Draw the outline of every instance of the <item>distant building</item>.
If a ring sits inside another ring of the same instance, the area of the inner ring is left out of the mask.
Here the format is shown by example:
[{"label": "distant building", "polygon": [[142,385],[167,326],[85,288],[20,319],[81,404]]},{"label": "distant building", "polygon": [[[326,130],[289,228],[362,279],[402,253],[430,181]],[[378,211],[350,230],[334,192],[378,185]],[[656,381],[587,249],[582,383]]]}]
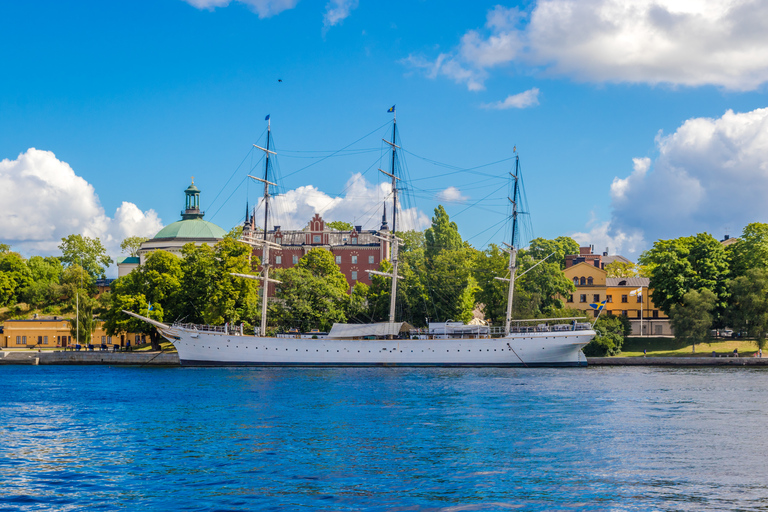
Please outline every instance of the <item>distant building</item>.
[{"label": "distant building", "polygon": [[[582,311],[593,318],[597,317],[598,311],[589,305],[607,301],[602,314],[615,315],[622,315],[629,318],[634,335],[641,335],[641,317],[642,319],[642,335],[672,335],[668,317],[652,303],[649,285],[649,278],[640,277],[622,278],[608,278],[605,270],[599,266],[600,260],[590,259],[565,268],[564,275],[576,285],[576,292],[564,298],[566,307]],[[617,257],[624,261],[631,262],[623,257]]]},{"label": "distant building", "polygon": [[737,238],[733,238],[729,236],[731,235],[725,234],[723,240],[720,241],[720,242],[722,246],[726,247],[735,243],[739,241],[741,239]]},{"label": "distant building", "polygon": [[[0,348],[29,348],[34,347],[47,348],[73,346],[77,340],[72,335],[70,329],[70,320],[63,318],[54,317],[49,319],[32,319],[28,320],[16,319],[6,320],[4,326],[0,340]],[[111,346],[125,347],[128,341],[135,345],[147,342],[146,335],[131,333],[122,333],[116,336],[108,336],[104,330],[102,322],[97,322],[96,327],[92,335],[92,344],[96,346],[103,344]]]},{"label": "distant building", "polygon": [[139,266],[144,264],[149,253],[156,250],[164,250],[181,257],[181,248],[188,243],[199,245],[206,243],[212,246],[224,238],[226,232],[220,227],[210,222],[203,220],[204,212],[200,210],[200,191],[193,183],[184,191],[185,197],[185,210],[181,212],[181,220],[164,227],[151,239],[143,243],[138,251],[138,255],[126,257],[118,262],[118,278],[126,275]]},{"label": "distant building", "polygon": [[[273,268],[290,268],[297,264],[300,258],[316,247],[330,251],[351,289],[356,283],[361,282],[370,285],[371,280],[367,270],[378,270],[380,262],[389,258],[389,243],[378,237],[386,235],[389,231],[385,210],[379,230],[363,230],[361,226],[354,226],[351,231],[338,231],[326,228],[324,220],[317,213],[302,230],[284,230],[278,225],[267,232],[267,240],[282,246],[280,251],[271,250],[269,255]],[[246,216],[243,232],[245,236],[249,234],[255,237],[263,236],[263,231],[256,231],[254,216]],[[261,249],[255,249],[253,254],[261,258]],[[270,294],[275,291],[270,287]]]},{"label": "distant building", "polygon": [[565,269],[578,264],[586,262],[596,267],[597,268],[604,269],[606,265],[617,261],[625,263],[633,263],[628,259],[619,255],[608,255],[608,249],[601,254],[594,254],[594,246],[591,245],[587,247],[579,247],[579,254],[569,255],[565,255]]}]

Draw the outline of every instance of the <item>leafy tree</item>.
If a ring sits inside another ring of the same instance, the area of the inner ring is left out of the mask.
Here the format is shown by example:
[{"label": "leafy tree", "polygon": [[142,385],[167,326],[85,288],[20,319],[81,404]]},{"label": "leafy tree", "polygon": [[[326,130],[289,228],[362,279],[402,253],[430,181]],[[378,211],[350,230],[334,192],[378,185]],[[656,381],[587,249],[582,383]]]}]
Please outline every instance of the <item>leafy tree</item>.
[{"label": "leafy tree", "polygon": [[432,225],[424,232],[425,240],[426,257],[430,260],[436,256],[440,251],[449,250],[455,250],[462,247],[463,243],[458,231],[458,227],[455,222],[451,222],[447,213],[441,204],[434,210],[435,214],[432,218]]},{"label": "leafy tree", "polygon": [[20,292],[32,283],[32,274],[24,258],[19,254],[15,252],[2,252],[0,255],[0,306],[15,304],[18,302]]},{"label": "leafy tree", "polygon": [[349,322],[356,323],[368,323],[370,320],[368,316],[368,299],[370,287],[364,283],[358,282],[353,288],[349,298],[349,301],[346,315]]},{"label": "leafy tree", "polygon": [[235,240],[240,240],[242,237],[243,229],[243,225],[239,225],[234,227],[225,235],[225,238],[227,238]]},{"label": "leafy tree", "polygon": [[277,277],[281,282],[277,290],[276,296],[279,300],[273,308],[278,326],[286,329],[294,327],[307,331],[316,328],[327,330],[336,322],[345,322],[349,299],[346,279],[337,266],[331,253],[320,248],[314,248],[304,255],[294,267],[277,271]]},{"label": "leafy tree", "polygon": [[573,282],[565,277],[559,263],[550,258],[540,263],[541,260],[534,259],[533,255],[526,250],[519,250],[517,261],[517,277],[515,285],[515,310],[529,318],[545,314],[551,310],[563,308],[564,304],[561,298],[570,295],[575,289]]},{"label": "leafy tree", "polygon": [[338,231],[353,231],[353,225],[347,222],[341,221],[332,221],[325,224],[328,228]]},{"label": "leafy tree", "polygon": [[11,246],[7,244],[3,243],[0,243],[0,253],[10,252],[11,248]]},{"label": "leafy tree", "polygon": [[27,265],[30,270],[33,281],[38,282],[57,283],[60,281],[63,270],[63,267],[59,258],[48,256],[49,257],[33,256],[28,260]]},{"label": "leafy tree", "polygon": [[92,238],[80,235],[73,235],[63,238],[59,248],[62,252],[61,260],[65,267],[77,264],[84,268],[92,279],[104,278],[106,268],[112,264],[113,260],[106,254],[106,250],[98,238]]},{"label": "leafy tree", "polygon": [[695,346],[696,342],[703,342],[709,338],[709,334],[713,321],[712,313],[716,306],[717,298],[715,294],[707,288],[699,290],[692,289],[685,294],[681,303],[673,304],[670,312],[671,324],[676,339],[684,342],[691,343]]},{"label": "leafy tree", "polygon": [[493,324],[503,323],[505,320],[508,286],[506,282],[494,278],[499,277],[508,277],[508,266],[509,256],[495,244],[490,244],[488,248],[484,251],[476,253],[474,265],[474,275],[479,287],[476,297],[478,303],[482,304],[484,317]]},{"label": "leafy tree", "polygon": [[734,326],[737,330],[746,332],[755,337],[758,347],[762,350],[765,346],[765,341],[768,330],[768,269],[762,268],[754,268],[746,271],[746,275],[740,276],[730,282],[731,298],[731,318]]},{"label": "leafy tree", "polygon": [[619,317],[613,316],[601,315],[595,323],[594,328],[597,334],[583,349],[584,354],[588,357],[601,357],[617,355],[620,353],[623,343],[625,335],[624,327]]},{"label": "leafy tree", "polygon": [[658,240],[651,249],[640,256],[639,262],[647,268],[650,279],[650,286],[653,290],[652,297],[654,304],[667,314],[671,314],[673,305],[682,303],[684,295],[691,290],[711,290],[715,295],[715,321],[719,322],[726,308],[728,296],[727,281],[729,270],[725,250],[719,242],[707,233],[670,240]]},{"label": "leafy tree", "polygon": [[69,320],[70,326],[70,333],[73,339],[81,344],[86,346],[92,343],[92,335],[96,326],[96,321],[94,318],[94,309],[96,305],[96,300],[89,295],[86,289],[78,289],[74,298],[70,300],[72,308],[75,312],[75,317]]},{"label": "leafy tree", "polygon": [[760,268],[768,268],[768,223],[751,223],[744,227],[742,234],[739,240],[727,248],[731,261],[731,271],[733,277],[743,276],[747,274],[749,270]]},{"label": "leafy tree", "polygon": [[122,252],[127,254],[132,257],[138,256],[138,252],[144,242],[148,241],[149,239],[145,237],[135,236],[131,236],[123,240],[120,245]]},{"label": "leafy tree", "polygon": [[638,277],[640,272],[638,266],[631,262],[615,261],[605,266],[605,270],[608,278],[625,278]]},{"label": "leafy tree", "polygon": [[579,254],[579,246],[577,242],[569,237],[561,236],[552,240],[540,238],[533,239],[530,243],[526,251],[529,254],[537,261],[547,258],[547,263],[556,263],[562,271],[565,267],[565,255]]}]

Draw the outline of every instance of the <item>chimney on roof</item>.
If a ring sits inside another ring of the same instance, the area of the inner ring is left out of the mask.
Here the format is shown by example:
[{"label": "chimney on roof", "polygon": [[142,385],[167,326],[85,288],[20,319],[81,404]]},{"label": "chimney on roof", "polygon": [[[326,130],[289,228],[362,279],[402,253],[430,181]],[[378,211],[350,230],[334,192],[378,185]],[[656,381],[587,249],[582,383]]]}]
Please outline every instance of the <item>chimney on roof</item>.
[{"label": "chimney on roof", "polygon": [[361,233],[362,231],[362,226],[358,225],[353,227],[356,229],[354,230],[358,233]]},{"label": "chimney on roof", "polygon": [[731,237],[727,234],[725,235],[724,236],[724,241],[729,239]]},{"label": "chimney on roof", "polygon": [[279,225],[275,225],[274,227],[274,231],[279,231],[281,226]]}]

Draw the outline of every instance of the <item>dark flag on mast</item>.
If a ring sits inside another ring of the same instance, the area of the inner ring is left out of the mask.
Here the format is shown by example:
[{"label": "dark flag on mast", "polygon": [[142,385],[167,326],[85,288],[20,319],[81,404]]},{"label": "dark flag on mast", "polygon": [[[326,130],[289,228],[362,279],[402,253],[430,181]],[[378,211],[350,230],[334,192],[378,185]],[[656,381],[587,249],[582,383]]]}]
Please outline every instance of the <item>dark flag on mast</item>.
[{"label": "dark flag on mast", "polygon": [[267,115],[265,118],[265,120],[269,120],[270,119],[270,115]]},{"label": "dark flag on mast", "polygon": [[394,113],[395,111],[395,105],[394,105],[386,111],[389,113]]}]

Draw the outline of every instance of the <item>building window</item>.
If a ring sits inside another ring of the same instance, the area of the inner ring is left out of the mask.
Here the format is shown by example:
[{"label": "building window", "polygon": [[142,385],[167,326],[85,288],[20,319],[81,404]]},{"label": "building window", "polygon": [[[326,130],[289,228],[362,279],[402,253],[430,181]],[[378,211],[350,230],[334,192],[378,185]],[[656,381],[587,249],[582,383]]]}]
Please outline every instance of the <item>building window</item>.
[{"label": "building window", "polygon": [[637,312],[637,318],[642,318],[642,311],[640,310],[638,311]]},{"label": "building window", "polygon": [[140,335],[135,335],[135,344],[139,344],[140,342]]},{"label": "building window", "polygon": [[579,279],[578,277],[574,277],[573,280],[574,285],[577,286],[579,285]]},{"label": "building window", "polygon": [[293,255],[292,260],[292,261],[294,265],[298,263],[298,257],[297,255]]},{"label": "building window", "polygon": [[372,256],[369,256],[368,260],[369,264],[373,264],[375,263],[374,258],[374,256],[370,255]]},{"label": "building window", "polygon": [[652,314],[653,318],[657,318],[659,317],[658,312],[658,310],[654,310]]},{"label": "building window", "polygon": [[643,302],[643,298],[642,294],[638,294],[636,298],[637,303],[641,303]]},{"label": "building window", "polygon": [[106,344],[106,336],[102,336],[101,338],[101,342],[102,344]]},{"label": "building window", "polygon": [[593,297],[593,302],[597,302],[596,303],[600,301],[600,295],[598,294],[594,294]]},{"label": "building window", "polygon": [[607,303],[612,303],[612,295],[607,295],[606,298]]},{"label": "building window", "polygon": [[279,237],[275,239],[276,244],[280,245],[282,242],[282,238]]},{"label": "building window", "polygon": [[567,302],[569,303],[573,303],[573,294],[569,294],[568,299],[567,297]]},{"label": "building window", "polygon": [[623,310],[622,313],[622,315],[626,317],[627,315],[628,317],[628,312],[627,310]]},{"label": "building window", "polygon": [[591,286],[593,285],[593,277],[588,277],[587,282],[588,285]]},{"label": "building window", "polygon": [[358,279],[358,272],[356,271],[352,271],[351,274],[351,278],[353,281],[357,281]]},{"label": "building window", "polygon": [[581,277],[580,280],[580,285],[584,286],[586,284],[586,280],[585,277]]},{"label": "building window", "polygon": [[111,344],[112,342],[112,337],[110,336],[107,337],[107,342]]},{"label": "building window", "polygon": [[278,266],[279,265],[282,263],[282,257],[279,255],[275,257],[275,262]]},{"label": "building window", "polygon": [[351,257],[351,263],[353,264],[357,264],[357,257],[358,256],[354,255],[352,256]]},{"label": "building window", "polygon": [[42,344],[43,340],[43,337],[42,336],[38,336],[37,344],[38,342],[38,344]]},{"label": "building window", "polygon": [[317,244],[321,243],[321,235],[313,235],[313,243]]},{"label": "building window", "polygon": [[358,238],[356,237],[352,237],[351,240],[351,244],[355,244],[355,246],[358,242]]},{"label": "building window", "polygon": [[21,344],[21,336],[16,336],[16,344],[19,345]]},{"label": "building window", "polygon": [[586,295],[587,294],[580,294],[580,301],[581,303],[585,303],[587,302]]},{"label": "building window", "polygon": [[341,256],[337,255],[336,257],[335,255],[335,263],[338,265],[342,264],[341,263]]},{"label": "building window", "polygon": [[628,296],[626,295],[622,295],[622,297],[621,302],[623,303],[627,303],[628,301]]}]

